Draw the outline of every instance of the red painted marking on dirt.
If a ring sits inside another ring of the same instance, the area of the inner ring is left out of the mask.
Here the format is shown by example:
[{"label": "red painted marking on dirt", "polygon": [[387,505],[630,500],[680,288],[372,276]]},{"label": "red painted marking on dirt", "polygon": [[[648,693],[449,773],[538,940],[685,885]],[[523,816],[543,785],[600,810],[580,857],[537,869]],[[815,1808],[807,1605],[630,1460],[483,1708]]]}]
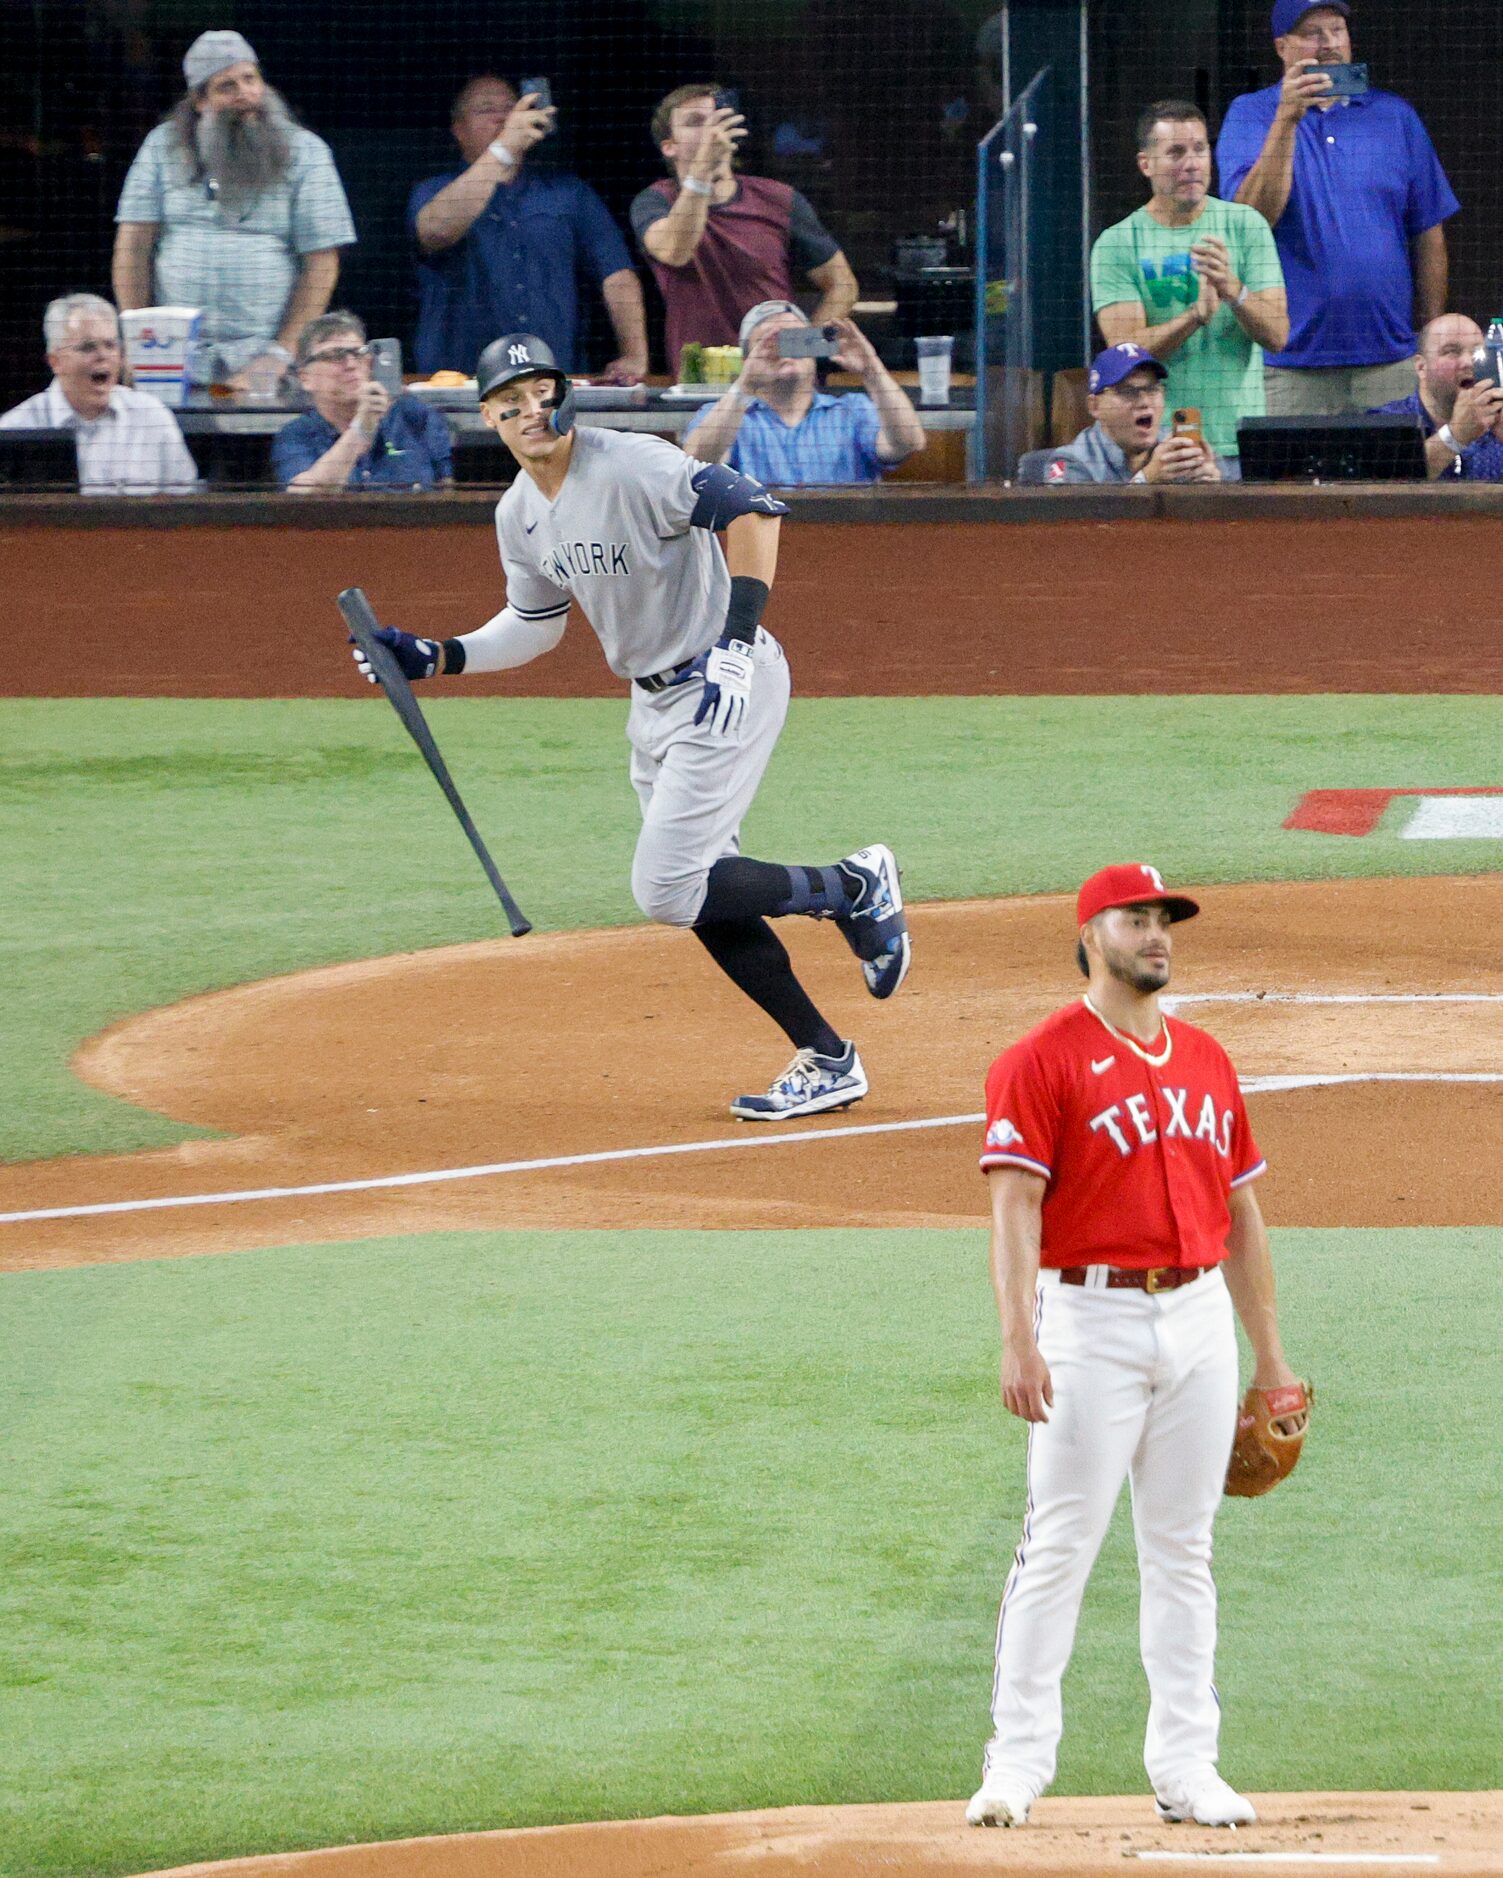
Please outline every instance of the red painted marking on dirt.
[{"label": "red painted marking on dirt", "polygon": [[1306,791],[1283,824],[1283,828],[1340,836],[1363,837],[1375,831],[1390,802],[1397,797],[1446,797],[1503,795],[1503,786],[1481,786],[1473,787],[1426,787],[1323,789]]}]

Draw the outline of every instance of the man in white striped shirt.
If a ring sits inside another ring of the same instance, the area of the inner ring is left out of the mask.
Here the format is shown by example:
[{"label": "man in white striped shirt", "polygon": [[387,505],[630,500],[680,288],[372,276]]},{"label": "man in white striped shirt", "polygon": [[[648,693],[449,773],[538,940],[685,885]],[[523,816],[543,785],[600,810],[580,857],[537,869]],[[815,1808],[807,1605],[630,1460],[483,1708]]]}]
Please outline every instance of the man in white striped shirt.
[{"label": "man in white striped shirt", "polygon": [[121,345],[118,317],[111,303],[94,294],[78,293],[54,299],[46,309],[43,325],[47,360],[55,375],[49,387],[0,416],[0,428],[69,430],[75,434],[82,494],[150,494],[194,489],[199,477],[173,414],[154,396],[120,385]]}]

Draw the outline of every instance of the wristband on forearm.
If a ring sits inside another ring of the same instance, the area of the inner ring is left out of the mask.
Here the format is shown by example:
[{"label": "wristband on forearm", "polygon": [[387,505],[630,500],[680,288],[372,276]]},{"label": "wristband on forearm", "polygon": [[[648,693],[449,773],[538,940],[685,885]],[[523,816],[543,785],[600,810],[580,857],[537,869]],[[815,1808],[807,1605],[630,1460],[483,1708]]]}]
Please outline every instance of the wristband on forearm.
[{"label": "wristband on forearm", "polygon": [[1459,458],[1463,453],[1463,448],[1456,439],[1448,422],[1440,427],[1436,433],[1438,439],[1452,455]]},{"label": "wristband on forearm", "polygon": [[1244,282],[1239,293],[1231,303],[1234,310],[1243,307],[1249,296],[1249,286]]},{"label": "wristband on forearm", "polygon": [[700,180],[692,176],[685,176],[682,181],[682,188],[690,194],[704,198],[711,198],[715,192],[712,184]]},{"label": "wristband on forearm", "polygon": [[736,639],[750,645],[753,641],[764,609],[770,596],[769,585],[754,577],[742,575],[732,577],[730,602],[727,610],[726,625],[719,642],[723,646]]},{"label": "wristband on forearm", "polygon": [[440,668],[442,675],[454,675],[464,671],[466,663],[466,653],[462,642],[457,636],[441,641],[442,655]]}]

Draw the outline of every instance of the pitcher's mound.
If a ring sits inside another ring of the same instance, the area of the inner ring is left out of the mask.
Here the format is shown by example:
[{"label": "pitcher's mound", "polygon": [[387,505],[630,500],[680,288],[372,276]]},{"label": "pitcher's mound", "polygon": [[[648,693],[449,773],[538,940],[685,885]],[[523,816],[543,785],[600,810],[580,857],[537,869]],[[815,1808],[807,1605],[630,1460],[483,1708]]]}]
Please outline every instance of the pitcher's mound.
[{"label": "pitcher's mound", "polygon": [[191,1865],[152,1878],[460,1878],[814,1878],[1016,1872],[1028,1878],[1078,1878],[1082,1875],[1273,1871],[1299,1878],[1335,1871],[1369,1878],[1388,1873],[1438,1873],[1450,1878],[1503,1875],[1503,1793],[1385,1793],[1257,1794],[1258,1825],[1230,1831],[1158,1824],[1148,1797],[1047,1798],[1037,1803],[1028,1827],[1007,1831],[975,1830],[964,1825],[963,1802],[794,1808],[687,1818],[672,1817],[420,1839]]}]

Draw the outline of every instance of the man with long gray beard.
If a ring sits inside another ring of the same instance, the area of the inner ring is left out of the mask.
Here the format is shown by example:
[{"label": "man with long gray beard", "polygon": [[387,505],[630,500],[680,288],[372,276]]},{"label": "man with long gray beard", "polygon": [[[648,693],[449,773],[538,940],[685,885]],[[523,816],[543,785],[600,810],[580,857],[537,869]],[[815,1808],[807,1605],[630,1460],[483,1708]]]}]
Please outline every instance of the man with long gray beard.
[{"label": "man with long gray beard", "polygon": [[168,304],[200,307],[204,313],[191,373],[197,383],[224,380],[241,391],[289,366],[302,329],[327,310],[339,273],[338,249],[356,240],[348,204],[328,145],[297,124],[281,96],[264,82],[253,48],[237,31],[210,31],[196,38],[182,62],[188,91],[172,112],[144,141],[127,175],[118,205],[112,278],[120,310]]}]

